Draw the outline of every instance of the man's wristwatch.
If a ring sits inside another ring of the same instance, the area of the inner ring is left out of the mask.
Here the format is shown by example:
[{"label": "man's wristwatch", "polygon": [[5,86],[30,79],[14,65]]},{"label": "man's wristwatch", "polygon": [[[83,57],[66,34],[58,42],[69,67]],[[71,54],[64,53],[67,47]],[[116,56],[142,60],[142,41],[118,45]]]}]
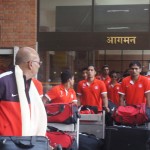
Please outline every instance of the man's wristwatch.
[{"label": "man's wristwatch", "polygon": [[103,109],[107,111],[108,113],[110,109],[108,108],[110,107],[103,106]]}]

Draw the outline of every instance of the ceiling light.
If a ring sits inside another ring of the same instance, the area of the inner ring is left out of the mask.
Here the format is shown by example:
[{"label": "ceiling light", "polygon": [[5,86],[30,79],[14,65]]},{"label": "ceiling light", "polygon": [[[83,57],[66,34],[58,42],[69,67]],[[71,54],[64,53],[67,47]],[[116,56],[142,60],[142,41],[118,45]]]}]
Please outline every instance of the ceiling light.
[{"label": "ceiling light", "polygon": [[108,30],[115,30],[118,29],[116,30],[125,29],[129,29],[129,27],[107,27]]},{"label": "ceiling light", "polygon": [[126,12],[126,13],[131,11],[129,10],[107,10],[108,13],[121,12]]}]

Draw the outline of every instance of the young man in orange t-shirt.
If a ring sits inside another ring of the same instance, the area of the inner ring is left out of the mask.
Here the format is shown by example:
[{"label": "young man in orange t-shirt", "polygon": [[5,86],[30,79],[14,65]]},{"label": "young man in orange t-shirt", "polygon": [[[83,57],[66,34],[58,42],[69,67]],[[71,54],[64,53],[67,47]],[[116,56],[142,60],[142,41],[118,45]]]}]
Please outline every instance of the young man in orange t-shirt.
[{"label": "young man in orange t-shirt", "polygon": [[122,84],[118,83],[118,75],[116,71],[111,71],[110,74],[111,80],[107,87],[108,96],[108,100],[110,101],[117,106],[121,105],[120,104],[118,91],[120,90],[121,85]]},{"label": "young man in orange t-shirt", "polygon": [[61,73],[61,84],[53,87],[48,91],[45,95],[51,103],[68,103],[76,101],[77,102],[76,94],[73,88],[74,82],[74,76],[69,70],[65,70],[65,71]]},{"label": "young man in orange t-shirt", "polygon": [[106,86],[110,83],[111,79],[109,75],[109,66],[107,65],[103,65],[103,67],[101,69],[101,73],[95,77],[98,79],[101,80],[105,83]]},{"label": "young man in orange t-shirt", "polygon": [[85,105],[96,106],[98,107],[98,111],[102,111],[102,107],[104,107],[107,112],[109,112],[108,104],[107,93],[106,87],[103,81],[99,80],[95,78],[96,73],[95,68],[93,65],[89,65],[91,66],[88,66],[88,78],[85,80],[84,80],[78,84],[77,90],[77,94],[79,98],[80,101],[81,99],[81,105]]},{"label": "young man in orange t-shirt", "polygon": [[85,68],[82,68],[82,76],[83,80],[86,79],[87,79],[87,67],[83,67]]},{"label": "young man in orange t-shirt", "polygon": [[121,86],[121,88],[119,92],[120,96],[120,105],[134,105],[144,103],[146,103],[149,108],[150,106],[150,82],[149,82],[147,77],[140,75],[141,71],[142,71],[141,66],[141,65],[138,61],[134,61],[129,64],[129,68],[130,76],[125,77],[122,81]]}]

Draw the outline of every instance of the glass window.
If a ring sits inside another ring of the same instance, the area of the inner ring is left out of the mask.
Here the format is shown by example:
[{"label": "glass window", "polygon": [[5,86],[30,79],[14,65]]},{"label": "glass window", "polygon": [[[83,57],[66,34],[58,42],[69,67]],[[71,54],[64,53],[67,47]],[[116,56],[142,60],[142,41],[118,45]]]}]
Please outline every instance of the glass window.
[{"label": "glass window", "polygon": [[43,61],[43,65],[41,66],[39,71],[38,78],[41,82],[42,81],[45,88],[47,90],[53,86],[58,84],[62,81],[60,81],[60,76],[61,72],[65,69],[69,69],[74,73],[75,77],[75,86],[77,85],[78,81],[82,79],[81,70],[91,64],[95,65],[96,69],[97,72],[101,70],[101,68],[104,64],[108,64],[110,69],[110,71],[115,70],[119,72],[123,72],[127,70],[129,67],[130,62],[134,60],[139,60],[142,65],[142,70],[143,72],[147,72],[150,68],[150,50],[94,50],[92,51],[39,51],[40,57],[41,57],[41,61]]},{"label": "glass window", "polygon": [[150,61],[150,50],[143,50],[143,59],[146,60]]},{"label": "glass window", "polygon": [[97,69],[97,71],[101,71],[100,70],[103,64],[105,64],[105,55],[106,57],[105,52],[107,51],[103,50],[97,50],[95,53],[95,65]]},{"label": "glass window", "polygon": [[81,74],[81,70],[87,66],[89,62],[93,64],[95,59],[94,54],[95,54],[94,50],[93,52],[85,51],[39,51],[40,57],[41,57],[41,61],[43,61],[43,63],[39,70],[38,79],[43,82],[44,87],[44,91],[46,91],[53,86],[58,84],[61,82],[60,77],[61,72],[66,69],[70,69],[74,74],[75,78],[75,83],[77,83],[82,78]]},{"label": "glass window", "polygon": [[42,32],[86,32],[93,31],[93,23],[94,25],[94,31],[97,32],[145,32],[149,31],[149,0],[144,0],[140,1],[134,0],[126,0],[128,1],[120,0],[115,1],[103,0],[95,0],[94,10],[94,14],[93,15],[92,4],[92,0],[39,0],[40,4],[39,17],[39,31]]},{"label": "glass window", "polygon": [[125,1],[121,0],[116,1],[96,0],[95,0],[94,19],[94,31],[101,32],[145,32],[149,31],[149,0],[145,0],[137,2],[136,0]]},{"label": "glass window", "polygon": [[40,15],[39,31],[42,32],[72,32],[87,31],[91,31],[91,17],[92,9],[91,11],[92,0],[40,0]]},{"label": "glass window", "polygon": [[110,68],[110,70],[114,70],[119,71],[121,70],[121,65],[120,61],[121,63],[122,51],[120,50],[98,50],[100,51],[96,51],[96,56],[95,54],[96,58],[96,66],[100,71],[101,67],[105,64],[108,64]]},{"label": "glass window", "polygon": [[143,51],[141,50],[125,50],[123,51],[122,62],[122,71],[124,71],[128,69],[129,67],[130,62],[134,60],[138,60],[141,64],[142,65],[142,69],[143,71],[147,68],[143,68],[144,61],[143,58]]},{"label": "glass window", "polygon": [[132,60],[130,61],[135,60],[142,60],[142,50],[125,50],[123,51],[123,55],[122,59],[125,60]]},{"label": "glass window", "polygon": [[121,50],[106,50],[106,60],[121,60],[122,52]]},{"label": "glass window", "polygon": [[150,72],[150,50],[143,50],[143,61],[144,59],[143,64],[143,70],[146,74],[149,70]]}]

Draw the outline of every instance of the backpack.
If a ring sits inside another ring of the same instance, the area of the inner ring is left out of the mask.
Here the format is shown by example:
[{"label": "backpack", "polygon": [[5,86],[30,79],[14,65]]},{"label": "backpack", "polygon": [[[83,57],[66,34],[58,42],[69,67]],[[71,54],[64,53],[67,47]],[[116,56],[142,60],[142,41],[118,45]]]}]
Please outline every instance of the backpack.
[{"label": "backpack", "polygon": [[112,115],[113,120],[117,123],[123,125],[135,126],[136,125],[141,125],[147,122],[148,122],[148,118],[146,114],[146,106],[145,104],[141,104],[141,105],[123,106],[120,106],[116,108],[116,109]]}]

